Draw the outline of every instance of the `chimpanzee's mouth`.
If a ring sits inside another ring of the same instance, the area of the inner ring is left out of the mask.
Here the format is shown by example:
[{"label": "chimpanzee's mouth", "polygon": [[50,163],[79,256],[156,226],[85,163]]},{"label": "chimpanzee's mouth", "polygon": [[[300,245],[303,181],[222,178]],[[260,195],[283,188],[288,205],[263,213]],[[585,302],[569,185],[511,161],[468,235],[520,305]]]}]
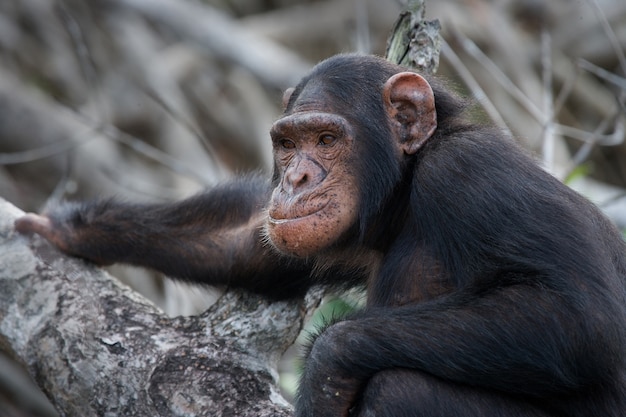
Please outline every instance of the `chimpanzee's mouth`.
[{"label": "chimpanzee's mouth", "polygon": [[268,214],[268,221],[273,224],[278,225],[286,223],[293,221],[301,220],[311,216],[315,215],[326,208],[330,201],[326,201],[316,206],[313,210],[309,210],[304,212],[299,210],[290,210],[283,212],[280,210],[270,210]]}]

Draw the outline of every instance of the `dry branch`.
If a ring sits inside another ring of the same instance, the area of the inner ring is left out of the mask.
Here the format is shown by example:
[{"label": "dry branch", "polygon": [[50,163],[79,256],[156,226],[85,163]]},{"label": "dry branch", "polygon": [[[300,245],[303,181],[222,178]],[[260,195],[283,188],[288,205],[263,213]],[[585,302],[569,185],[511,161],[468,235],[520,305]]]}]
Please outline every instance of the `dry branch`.
[{"label": "dry branch", "polygon": [[408,67],[417,69],[418,71],[432,74],[436,72],[439,64],[439,56],[441,47],[440,24],[438,20],[430,21],[425,21],[425,6],[423,0],[410,0],[409,9],[400,15],[388,40],[386,52],[386,58],[392,62]]}]

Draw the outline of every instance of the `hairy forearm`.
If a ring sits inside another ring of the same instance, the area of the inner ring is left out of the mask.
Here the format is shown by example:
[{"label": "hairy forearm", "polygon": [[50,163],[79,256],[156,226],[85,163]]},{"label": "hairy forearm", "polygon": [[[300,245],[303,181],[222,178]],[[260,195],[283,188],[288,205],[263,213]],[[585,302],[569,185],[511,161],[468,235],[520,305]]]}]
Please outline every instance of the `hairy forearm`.
[{"label": "hairy forearm", "polygon": [[[330,384],[327,390],[341,392],[343,387],[341,381],[344,376],[364,382],[379,371],[401,367],[427,373],[448,381],[529,396],[564,395],[595,383],[611,371],[612,362],[604,358],[615,357],[619,352],[611,351],[610,337],[616,330],[611,326],[608,314],[603,321],[596,319],[596,327],[601,322],[608,327],[597,330],[581,309],[561,296],[525,288],[520,291],[511,289],[486,297],[472,305],[464,305],[462,298],[434,302],[385,310],[370,310],[359,314],[357,319],[344,321],[332,326],[322,333],[312,346],[304,379],[321,385]],[[532,298],[537,308],[521,303]],[[519,375],[524,375],[525,384],[520,384]],[[585,372],[579,367],[579,363],[586,363]],[[550,312],[545,311],[546,306],[550,306]],[[327,355],[331,349],[335,355]],[[564,321],[571,325],[563,326]]]},{"label": "hairy forearm", "polygon": [[125,263],[155,269],[173,278],[198,283],[244,288],[276,298],[301,296],[310,285],[311,263],[286,257],[277,252],[264,238],[265,206],[269,193],[269,185],[266,180],[251,177],[231,182],[178,202],[154,204],[132,204],[111,199],[84,203],[66,203],[50,209],[43,216],[30,214],[16,220],[17,231],[38,233],[65,252],[100,264]]}]

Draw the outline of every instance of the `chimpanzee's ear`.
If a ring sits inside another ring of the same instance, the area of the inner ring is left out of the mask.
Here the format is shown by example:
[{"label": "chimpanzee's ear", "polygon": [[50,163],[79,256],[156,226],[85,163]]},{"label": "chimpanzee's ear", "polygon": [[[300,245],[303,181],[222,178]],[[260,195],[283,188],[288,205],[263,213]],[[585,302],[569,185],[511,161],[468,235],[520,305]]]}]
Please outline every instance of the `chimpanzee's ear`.
[{"label": "chimpanzee's ear", "polygon": [[393,131],[398,139],[400,148],[407,154],[414,154],[434,132],[437,126],[434,93],[428,82],[421,75],[411,72],[403,72],[394,75],[387,80],[383,88],[383,98],[386,111],[391,121]]},{"label": "chimpanzee's ear", "polygon": [[295,89],[296,88],[291,87],[289,88],[288,88],[284,91],[282,99],[282,104],[283,110],[287,110],[286,109],[289,103],[289,101]]}]

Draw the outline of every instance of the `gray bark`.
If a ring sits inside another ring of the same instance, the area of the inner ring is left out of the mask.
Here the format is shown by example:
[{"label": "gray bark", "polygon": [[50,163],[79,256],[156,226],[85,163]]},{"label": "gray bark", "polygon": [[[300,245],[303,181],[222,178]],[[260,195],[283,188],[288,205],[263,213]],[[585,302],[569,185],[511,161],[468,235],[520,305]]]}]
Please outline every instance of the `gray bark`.
[{"label": "gray bark", "polygon": [[63,416],[289,416],[293,410],[278,392],[275,366],[281,354],[294,340],[313,301],[269,303],[260,298],[246,294],[229,292],[204,314],[191,317],[169,318],[148,301],[100,269],[83,261],[64,256],[37,236],[22,236],[14,231],[13,222],[23,212],[0,199],[0,347],[23,365]]}]

